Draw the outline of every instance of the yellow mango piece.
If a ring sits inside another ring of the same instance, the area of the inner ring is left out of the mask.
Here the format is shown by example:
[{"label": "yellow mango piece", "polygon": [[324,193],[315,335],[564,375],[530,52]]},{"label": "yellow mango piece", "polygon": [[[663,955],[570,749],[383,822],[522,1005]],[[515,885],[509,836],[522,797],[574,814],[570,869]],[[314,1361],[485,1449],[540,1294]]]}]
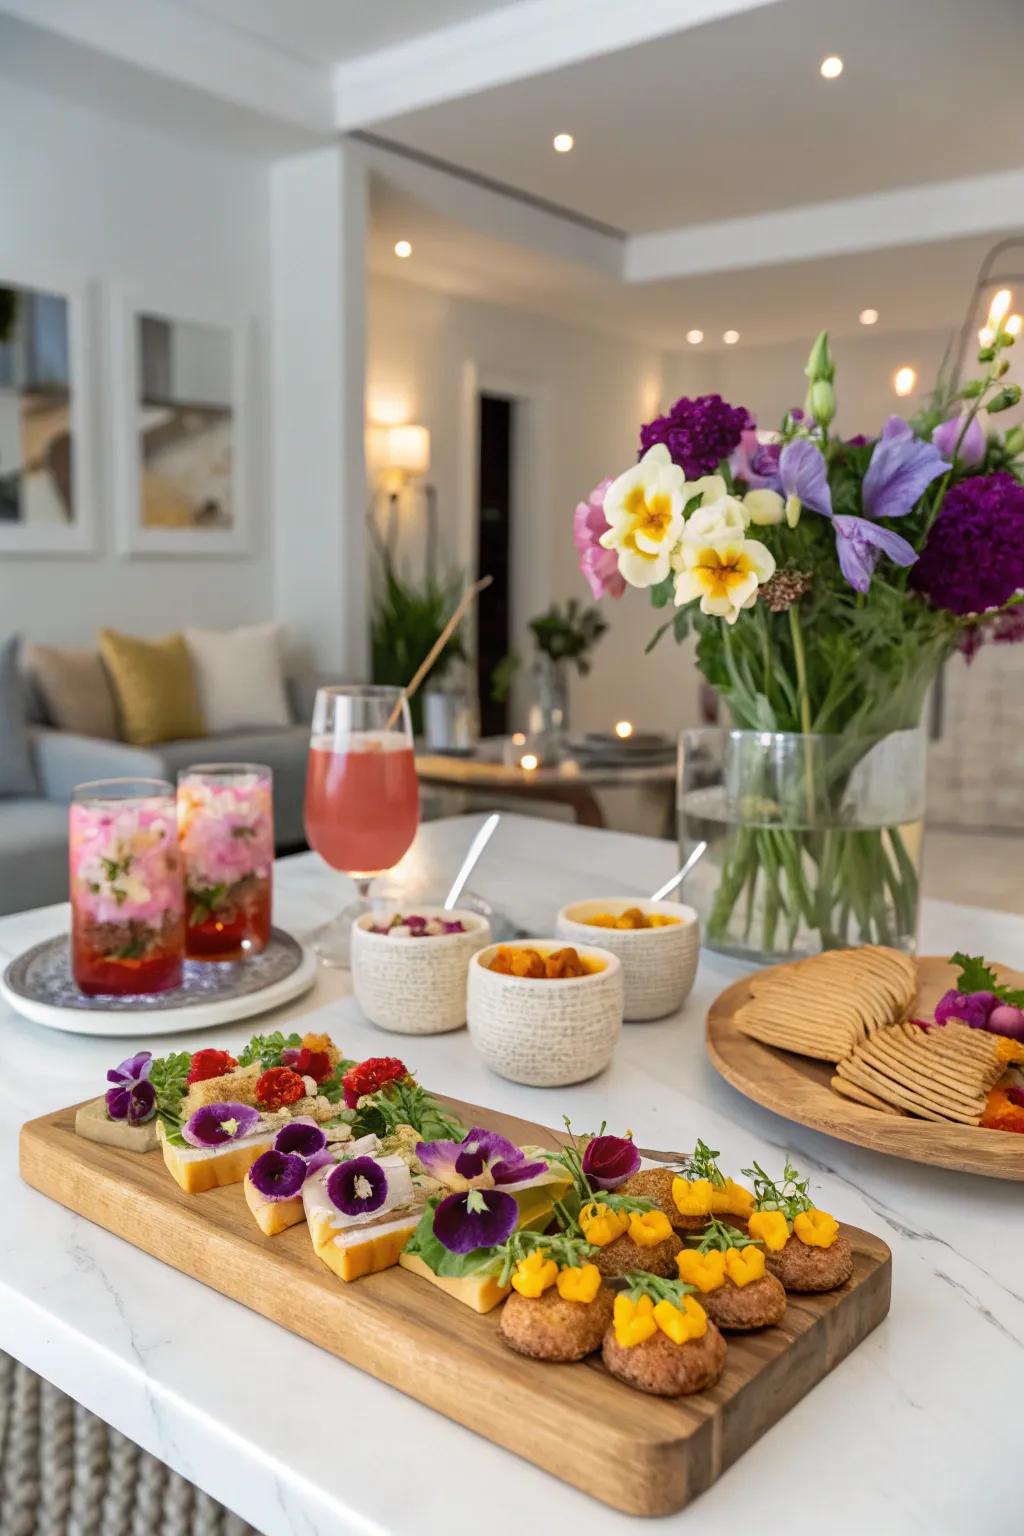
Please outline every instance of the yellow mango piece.
[{"label": "yellow mango piece", "polygon": [[673,1181],[671,1189],[673,1200],[680,1214],[691,1216],[703,1216],[711,1214],[713,1197],[712,1185],[708,1179],[687,1180],[677,1176]]},{"label": "yellow mango piece", "polygon": [[808,1246],[827,1248],[834,1244],[839,1234],[839,1224],[830,1214],[812,1207],[809,1211],[799,1213],[794,1219],[793,1228],[794,1235]]},{"label": "yellow mango piece", "polygon": [[765,1254],[760,1248],[750,1246],[740,1249],[730,1249],[724,1254],[725,1271],[731,1281],[737,1286],[741,1288],[760,1279],[764,1276],[766,1268]]},{"label": "yellow mango piece", "polygon": [[754,1211],[749,1218],[748,1225],[750,1236],[761,1242],[768,1251],[778,1252],[785,1246],[790,1234],[788,1221],[781,1211]]},{"label": "yellow mango piece", "polygon": [[721,1287],[724,1282],[726,1271],[725,1255],[717,1250],[711,1250],[704,1254],[691,1250],[684,1249],[677,1254],[676,1261],[679,1278],[685,1283],[695,1285],[704,1295]]}]

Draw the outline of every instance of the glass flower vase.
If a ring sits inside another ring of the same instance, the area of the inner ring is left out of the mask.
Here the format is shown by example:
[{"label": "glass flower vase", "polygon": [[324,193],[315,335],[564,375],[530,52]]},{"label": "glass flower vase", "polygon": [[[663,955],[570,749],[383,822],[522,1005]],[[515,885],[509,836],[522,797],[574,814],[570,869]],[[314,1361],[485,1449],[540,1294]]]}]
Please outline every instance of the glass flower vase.
[{"label": "glass flower vase", "polygon": [[235,961],[263,952],[271,936],[274,833],[271,768],[256,764],[195,764],[178,774],[179,837],[184,861],[186,912],[186,947],[189,958],[208,961]]},{"label": "glass flower vase", "polygon": [[709,848],[686,883],[686,900],[699,911],[704,942],[713,950],[758,963],[776,963],[836,948],[878,943],[913,952],[916,945],[925,803],[926,735],[920,726],[883,735],[809,734],[710,729],[684,731],[680,743],[678,808],[681,858],[703,838]]}]

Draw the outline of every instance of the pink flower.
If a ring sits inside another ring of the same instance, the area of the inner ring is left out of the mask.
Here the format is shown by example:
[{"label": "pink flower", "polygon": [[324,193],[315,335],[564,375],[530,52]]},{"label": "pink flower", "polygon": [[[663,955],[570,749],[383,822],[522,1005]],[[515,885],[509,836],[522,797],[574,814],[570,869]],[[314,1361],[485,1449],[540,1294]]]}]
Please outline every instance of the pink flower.
[{"label": "pink flower", "polygon": [[603,510],[604,496],[613,479],[609,477],[602,480],[590,494],[587,501],[578,503],[574,514],[573,535],[579,558],[580,568],[589,585],[595,600],[608,595],[618,599],[624,594],[626,583],[618,568],[617,556],[613,550],[604,549],[598,541],[610,526]]}]

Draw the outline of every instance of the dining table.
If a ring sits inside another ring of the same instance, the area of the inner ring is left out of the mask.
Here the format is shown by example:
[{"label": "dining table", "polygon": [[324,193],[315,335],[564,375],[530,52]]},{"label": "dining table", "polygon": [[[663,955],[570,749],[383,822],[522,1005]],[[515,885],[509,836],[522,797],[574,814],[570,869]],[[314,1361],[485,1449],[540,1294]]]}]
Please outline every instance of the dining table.
[{"label": "dining table", "polygon": [[[0,1160],[6,1193],[0,1205],[0,1347],[268,1536],[523,1536],[524,1531],[619,1536],[637,1523],[491,1443],[486,1430],[464,1428],[46,1198],[18,1177],[18,1136],[23,1121],[101,1094],[107,1069],[135,1049],[236,1048],[251,1035],[301,1018],[304,1028],[327,1029],[348,1056],[398,1055],[430,1089],[544,1124],[631,1130],[640,1146],[689,1149],[698,1137],[719,1151],[723,1168],[781,1167],[787,1154],[809,1178],[816,1205],[883,1238],[893,1251],[891,1311],[882,1323],[685,1510],[656,1522],[673,1536],[785,1531],[786,1536],[1009,1536],[1024,1529],[1022,1389],[1024,1378],[1024,1185],[909,1162],[836,1140],[747,1101],[717,1076],[704,1051],[707,1006],[747,967],[704,949],[692,993],[677,1013],[656,1023],[625,1024],[612,1064],[593,1080],[560,1090],[522,1087],[488,1071],[465,1030],[430,1037],[384,1034],[362,1017],[346,971],[323,969],[310,992],[278,1012],[200,1035],[115,1040],[43,1029],[0,1003]],[[672,842],[507,814],[472,877],[472,889],[523,934],[551,937],[559,907],[589,894],[648,895],[674,871],[678,854]],[[947,955],[958,949],[1017,965],[1024,959],[1024,917],[928,899],[921,912],[921,952]],[[351,896],[349,884],[308,853],[280,860],[275,869],[275,922],[299,936],[336,912]],[[443,893],[481,819],[473,815],[425,823],[394,878]],[[55,905],[0,919],[1,962],[68,926],[68,907]]]}]

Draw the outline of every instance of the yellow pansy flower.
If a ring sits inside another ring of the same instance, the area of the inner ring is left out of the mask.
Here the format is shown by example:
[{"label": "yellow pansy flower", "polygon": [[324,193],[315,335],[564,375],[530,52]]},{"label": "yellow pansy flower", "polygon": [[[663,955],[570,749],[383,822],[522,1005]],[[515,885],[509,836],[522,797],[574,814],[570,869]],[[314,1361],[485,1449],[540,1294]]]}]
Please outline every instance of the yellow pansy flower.
[{"label": "yellow pansy flower", "polygon": [[713,1186],[708,1179],[687,1180],[677,1176],[672,1182],[672,1196],[677,1209],[681,1215],[694,1216],[708,1216],[712,1214]]},{"label": "yellow pansy flower", "polygon": [[558,1293],[563,1300],[590,1303],[595,1299],[602,1285],[602,1275],[596,1265],[589,1263],[578,1267],[565,1267],[559,1270],[556,1281]]},{"label": "yellow pansy flower", "polygon": [[603,509],[610,528],[600,538],[602,547],[616,551],[620,574],[632,585],[643,588],[658,583],[669,574],[671,553],[683,533],[686,483],[683,471],[673,463],[665,444],[656,444],[644,454],[640,461],[614,480],[605,493]]},{"label": "yellow pansy flower", "polygon": [[545,1257],[540,1249],[535,1249],[518,1262],[511,1280],[512,1287],[521,1295],[527,1298],[537,1298],[548,1288],[557,1282],[558,1266],[554,1260]]},{"label": "yellow pansy flower", "polygon": [[735,623],[742,609],[751,607],[756,600],[758,587],[775,573],[775,560],[768,548],[758,541],[746,538],[739,532],[724,532],[710,538],[701,540],[684,538],[680,550],[682,567],[675,579],[675,604],[681,606],[699,599],[702,613],[723,618],[731,625]]},{"label": "yellow pansy flower", "polygon": [[788,1221],[781,1211],[755,1211],[749,1216],[748,1225],[750,1235],[761,1242],[768,1251],[777,1252],[783,1248],[790,1235]]},{"label": "yellow pansy flower", "polygon": [[741,1248],[728,1249],[723,1256],[727,1276],[735,1285],[741,1288],[764,1277],[766,1267],[765,1253],[754,1245]]},{"label": "yellow pansy flower", "polygon": [[587,1241],[601,1247],[607,1246],[626,1231],[629,1223],[627,1215],[603,1204],[591,1202],[581,1209],[579,1219],[580,1226]]},{"label": "yellow pansy flower", "polygon": [[629,1236],[640,1247],[654,1247],[672,1236],[672,1227],[666,1215],[661,1211],[656,1209],[644,1212],[634,1211],[629,1212]]},{"label": "yellow pansy flower", "polygon": [[730,1215],[747,1218],[753,1209],[754,1197],[752,1192],[730,1178],[726,1178],[723,1184],[712,1186],[711,1211],[714,1215]]},{"label": "yellow pansy flower", "polygon": [[680,1280],[695,1287],[705,1294],[721,1287],[725,1277],[725,1255],[717,1250],[711,1250],[705,1253],[684,1249],[677,1254],[676,1259],[678,1273]]},{"label": "yellow pansy flower", "polygon": [[705,1336],[707,1329],[707,1316],[703,1308],[690,1296],[683,1296],[679,1306],[666,1299],[658,1302],[654,1308],[654,1319],[659,1329],[675,1343],[680,1344]]},{"label": "yellow pansy flower", "polygon": [[807,1211],[799,1213],[794,1220],[793,1227],[794,1235],[808,1246],[827,1248],[833,1245],[839,1234],[839,1224],[830,1214],[812,1207]]},{"label": "yellow pansy flower", "polygon": [[641,1296],[635,1303],[627,1296],[619,1294],[614,1301],[613,1322],[617,1344],[624,1348],[631,1348],[654,1335],[658,1327],[654,1317],[654,1304],[649,1296]]}]

